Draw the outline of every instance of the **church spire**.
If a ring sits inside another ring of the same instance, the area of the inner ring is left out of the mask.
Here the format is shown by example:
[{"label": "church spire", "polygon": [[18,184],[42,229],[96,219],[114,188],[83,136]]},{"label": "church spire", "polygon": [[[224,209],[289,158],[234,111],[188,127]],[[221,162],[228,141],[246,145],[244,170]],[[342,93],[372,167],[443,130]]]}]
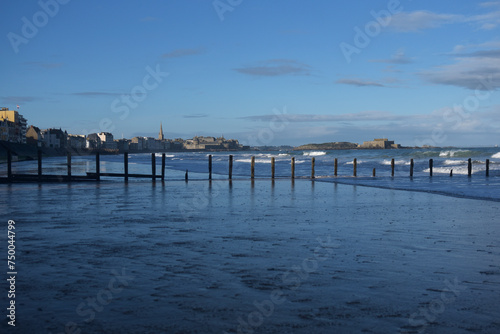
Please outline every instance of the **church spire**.
[{"label": "church spire", "polygon": [[158,138],[160,140],[164,140],[164,136],[162,127],[162,123],[160,123],[160,130]]}]

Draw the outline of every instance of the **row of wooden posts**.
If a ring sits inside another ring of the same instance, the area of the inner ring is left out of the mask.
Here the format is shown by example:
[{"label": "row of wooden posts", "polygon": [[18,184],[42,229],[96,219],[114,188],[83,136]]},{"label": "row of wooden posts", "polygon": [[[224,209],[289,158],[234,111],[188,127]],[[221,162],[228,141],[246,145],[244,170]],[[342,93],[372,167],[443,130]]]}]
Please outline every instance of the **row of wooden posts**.
[{"label": "row of wooden posts", "polygon": [[[71,152],[67,154],[67,175],[46,175],[42,174],[42,153],[40,149],[38,152],[38,175],[24,174],[18,174],[14,175],[12,172],[12,155],[8,152],[7,175],[7,181],[19,180],[22,181],[65,181],[88,180],[95,180],[99,181],[102,176],[111,177],[122,177],[126,182],[130,178],[151,178],[152,180],[161,179],[163,182],[165,178],[165,152],[161,157],[161,172],[157,175],[156,168],[156,156],[153,152],[151,155],[151,174],[139,174],[129,173],[128,168],[128,153],[124,153],[124,173],[109,173],[100,171],[100,154],[96,153],[95,164],[96,162],[95,173],[87,172],[87,176],[78,176],[72,175],[71,164]],[[228,177],[232,180],[233,164],[233,155],[229,155],[229,168]],[[212,180],[212,155],[208,155],[208,166],[209,180]],[[255,157],[251,156],[251,179],[255,179]],[[275,179],[275,158],[271,156],[271,178]],[[295,179],[295,158],[291,157],[291,178]],[[315,179],[315,158],[311,158],[311,178]],[[334,159],[334,176],[338,176],[338,158]],[[357,159],[353,159],[353,176],[357,177]],[[469,157],[468,162],[468,176],[472,176],[472,161]],[[414,171],[414,160],[410,159],[410,177],[413,177]],[[395,160],[391,159],[391,176],[395,176]],[[433,159],[429,159],[429,175],[433,176]],[[486,176],[489,176],[489,158],[486,161]],[[372,175],[376,177],[376,171],[374,167]],[[186,169],[185,179],[188,180],[188,172]],[[449,175],[452,176],[452,170]]]},{"label": "row of wooden posts", "polygon": [[[255,175],[255,157],[251,156],[251,178],[253,179]],[[313,156],[311,159],[311,178],[314,179],[315,177],[315,159]],[[273,156],[271,159],[271,177],[275,179],[275,159]],[[295,159],[293,156],[291,159],[291,178],[295,178]],[[355,157],[353,160],[353,176],[356,177],[357,175],[357,160]],[[471,177],[472,175],[472,161],[470,157],[468,160],[468,176]],[[338,176],[338,160],[336,157],[334,160],[334,176]],[[395,159],[391,159],[391,176],[395,176]],[[414,173],[414,161],[412,158],[410,161],[410,177],[413,177]],[[429,159],[429,170],[430,176],[433,176],[433,159]],[[229,178],[231,178],[232,162],[232,157],[230,154],[229,159]],[[486,176],[489,176],[489,166],[490,162],[489,159],[486,159]],[[211,178],[211,156],[209,156],[209,172],[210,174],[209,178]],[[372,175],[374,178],[376,175],[376,170],[377,169],[373,168]],[[452,169],[449,175],[452,176]]]}]

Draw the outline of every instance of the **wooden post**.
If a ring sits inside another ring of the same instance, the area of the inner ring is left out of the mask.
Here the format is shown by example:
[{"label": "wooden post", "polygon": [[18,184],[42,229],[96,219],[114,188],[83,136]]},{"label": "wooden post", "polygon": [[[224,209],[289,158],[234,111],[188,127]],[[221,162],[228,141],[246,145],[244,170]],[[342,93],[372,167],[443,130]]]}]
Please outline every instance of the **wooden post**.
[{"label": "wooden post", "polygon": [[156,179],[156,158],[155,153],[152,153],[151,156],[151,160],[152,176],[152,181],[155,181]]},{"label": "wooden post", "polygon": [[430,175],[432,178],[433,174],[433,159],[429,159],[429,165]]},{"label": "wooden post", "polygon": [[414,169],[414,161],[412,158],[410,161],[410,177],[413,177]]},{"label": "wooden post", "polygon": [[42,178],[42,150],[40,149],[39,148],[37,153],[38,155],[38,178],[40,182]]},{"label": "wooden post", "polygon": [[7,153],[7,170],[8,180],[11,181],[12,177],[12,154],[10,150],[8,148]]},{"label": "wooden post", "polygon": [[295,177],[295,157],[292,157],[291,160],[291,178],[294,179]]},{"label": "wooden post", "polygon": [[315,177],[315,159],[316,158],[312,157],[311,162],[311,178],[314,179]]},{"label": "wooden post", "polygon": [[275,159],[273,156],[271,159],[271,173],[272,175],[271,176],[273,180],[275,177]]},{"label": "wooden post", "polygon": [[188,171],[186,168],[185,177],[185,182],[188,182]]},{"label": "wooden post", "polygon": [[470,157],[468,160],[468,177],[471,177],[472,173],[472,160]]},{"label": "wooden post", "polygon": [[165,177],[165,170],[166,160],[166,156],[164,152],[162,155],[162,159],[161,176],[161,180],[164,181]]},{"label": "wooden post", "polygon": [[255,158],[253,155],[251,158],[251,179],[254,179],[255,173]]},{"label": "wooden post", "polygon": [[489,177],[489,168],[490,160],[488,159],[486,159],[486,176]]},{"label": "wooden post", "polygon": [[229,155],[229,180],[233,179],[232,178],[233,161],[233,155]]},{"label": "wooden post", "polygon": [[353,163],[353,176],[356,177],[357,175],[357,160],[358,159],[354,158]]},{"label": "wooden post", "polygon": [[72,172],[71,169],[71,153],[69,150],[67,153],[67,171],[68,181],[71,181]]},{"label": "wooden post", "polygon": [[128,152],[124,152],[124,178],[125,182],[128,182]]},{"label": "wooden post", "polygon": [[373,173],[372,174],[374,178],[376,175],[376,170],[377,169],[373,168]]},{"label": "wooden post", "polygon": [[96,180],[99,181],[100,181],[100,156],[99,152],[96,152]]},{"label": "wooden post", "polygon": [[209,155],[208,158],[208,168],[209,176],[209,180],[212,180],[212,155]]},{"label": "wooden post", "polygon": [[394,177],[395,167],[395,160],[393,157],[391,160],[391,176]]},{"label": "wooden post", "polygon": [[334,160],[334,176],[337,176],[338,168],[338,160],[336,157]]}]

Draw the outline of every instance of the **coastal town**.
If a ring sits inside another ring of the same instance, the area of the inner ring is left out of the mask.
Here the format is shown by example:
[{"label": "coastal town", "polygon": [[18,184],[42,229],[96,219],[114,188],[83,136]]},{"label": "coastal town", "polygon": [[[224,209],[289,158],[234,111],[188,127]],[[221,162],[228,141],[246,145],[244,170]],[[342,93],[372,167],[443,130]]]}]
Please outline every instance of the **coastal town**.
[{"label": "coastal town", "polygon": [[191,150],[196,151],[202,150],[209,151],[227,151],[244,150],[249,148],[242,145],[235,139],[227,139],[222,136],[218,137],[198,136],[187,140],[182,138],[168,139],[164,136],[162,124],[160,123],[158,138],[148,137],[134,137],[130,139],[116,139],[110,132],[91,133],[86,135],[78,134],[69,134],[66,130],[52,128],[42,129],[33,125],[27,126],[27,119],[17,111],[2,107],[0,111],[0,141],[9,143],[26,144],[32,147],[40,148],[55,153],[69,150],[81,153],[98,151],[106,153],[141,152],[158,152]]},{"label": "coastal town", "polygon": [[[239,143],[238,139],[227,139],[222,136],[218,137],[204,136],[196,136],[190,139],[169,139],[165,137],[162,124],[159,124],[159,132],[157,137],[136,136],[130,139],[115,139],[112,133],[106,132],[84,134],[71,134],[64,130],[55,128],[42,129],[33,125],[28,125],[27,119],[16,110],[0,107],[0,144],[4,147],[10,145],[9,150],[13,152],[40,149],[47,155],[59,155],[71,151],[77,154],[88,154],[94,152],[113,154],[128,152],[136,153],[145,152],[143,153],[177,151],[240,151],[260,148],[245,146]],[[326,150],[351,149],[395,149],[402,148],[400,144],[386,138],[379,138],[372,141],[365,141],[361,144],[346,142],[334,142],[319,144],[310,144],[294,147],[286,146],[287,149],[296,150],[315,150],[319,149]],[[13,148],[16,144],[20,144],[21,148]]]}]

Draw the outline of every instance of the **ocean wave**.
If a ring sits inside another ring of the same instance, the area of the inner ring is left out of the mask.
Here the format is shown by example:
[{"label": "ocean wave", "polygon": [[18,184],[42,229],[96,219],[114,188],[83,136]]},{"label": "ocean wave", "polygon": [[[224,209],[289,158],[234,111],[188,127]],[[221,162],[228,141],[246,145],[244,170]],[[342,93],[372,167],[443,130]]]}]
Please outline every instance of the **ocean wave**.
[{"label": "ocean wave", "polygon": [[438,152],[436,151],[413,151],[409,153],[410,156],[416,158],[422,158],[439,156]]},{"label": "ocean wave", "polygon": [[[466,175],[468,174],[468,170],[467,166],[463,167],[460,167],[456,166],[452,168],[448,167],[434,167],[433,169],[433,173],[438,174],[449,174],[451,170],[453,170],[453,174]],[[429,173],[430,169],[428,168],[423,170],[424,173]],[[474,169],[473,172],[474,174]]]},{"label": "ocean wave", "polygon": [[311,151],[309,152],[303,152],[303,155],[308,156],[322,156],[328,154],[324,151]]},{"label": "ocean wave", "polygon": [[478,153],[477,151],[465,150],[457,149],[459,150],[451,150],[441,151],[439,154],[440,157],[469,157],[472,155],[477,155]]},{"label": "ocean wave", "polygon": [[496,159],[500,159],[500,152],[494,154],[490,157]]},{"label": "ocean wave", "polygon": [[[410,165],[410,161],[404,160],[395,160],[395,165]],[[385,159],[380,163],[383,165],[391,165],[391,160]]]},{"label": "ocean wave", "polygon": [[[361,160],[357,160],[357,163],[358,165],[361,164],[368,162],[369,161]],[[348,165],[353,165],[354,162],[353,161],[349,161],[344,164]]]},{"label": "ocean wave", "polygon": [[456,160],[446,159],[448,160],[444,160],[443,163],[445,165],[459,165],[465,164],[469,163],[465,160]]},{"label": "ocean wave", "polygon": [[[262,159],[256,158],[255,161],[255,163],[271,163],[271,160],[269,159]],[[235,162],[251,163],[251,158],[249,159],[244,158],[246,159],[236,159]]]},{"label": "ocean wave", "polygon": [[[173,154],[166,154],[165,157],[167,158],[171,158],[176,156]],[[155,156],[158,157],[162,157],[162,154],[164,153],[155,153]]]}]

